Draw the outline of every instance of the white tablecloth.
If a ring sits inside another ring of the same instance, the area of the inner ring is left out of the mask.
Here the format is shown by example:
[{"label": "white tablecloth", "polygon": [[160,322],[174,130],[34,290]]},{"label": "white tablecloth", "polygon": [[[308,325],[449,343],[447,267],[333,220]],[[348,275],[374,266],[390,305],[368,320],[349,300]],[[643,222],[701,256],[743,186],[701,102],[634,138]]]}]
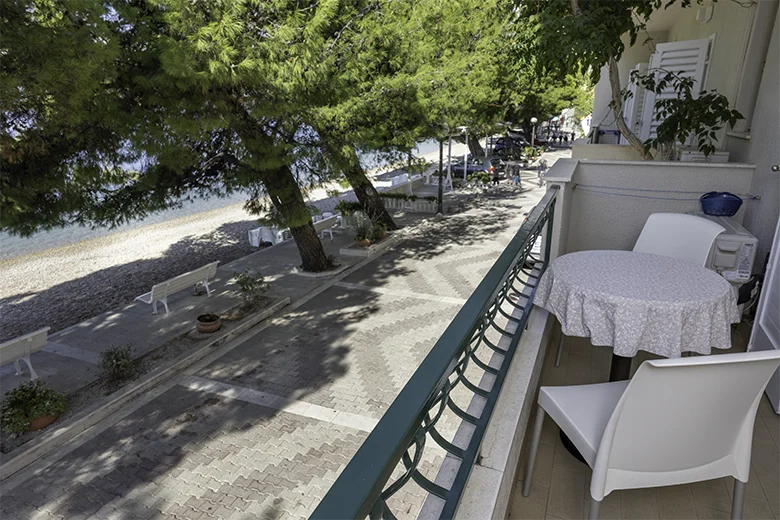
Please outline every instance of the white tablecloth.
[{"label": "white tablecloth", "polygon": [[612,346],[615,354],[632,358],[639,349],[670,358],[679,357],[685,350],[709,355],[712,348],[727,349],[731,347],[730,324],[740,321],[735,292],[727,281],[715,272],[688,262],[658,255],[625,251],[585,251],[561,256],[552,263],[539,282],[534,303],[554,314],[560,322],[565,335],[591,338],[592,345]]}]

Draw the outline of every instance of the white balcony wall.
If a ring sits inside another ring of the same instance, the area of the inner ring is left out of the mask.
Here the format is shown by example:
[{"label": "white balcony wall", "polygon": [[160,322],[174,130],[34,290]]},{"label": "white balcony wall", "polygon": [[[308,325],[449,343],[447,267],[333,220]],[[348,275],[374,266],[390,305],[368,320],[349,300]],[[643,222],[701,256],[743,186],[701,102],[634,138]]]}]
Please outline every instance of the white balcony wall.
[{"label": "white balcony wall", "polygon": [[[561,186],[561,195],[556,210],[553,249],[559,254],[585,250],[608,249],[631,250],[648,216],[656,212],[679,212],[700,211],[699,195],[711,191],[726,191],[743,194],[749,193],[754,172],[754,165],[729,163],[719,164],[643,161],[607,161],[570,159],[557,162],[548,172],[547,181]],[[695,192],[688,194],[674,194],[635,190],[673,190]],[[746,201],[735,217],[738,221],[742,221],[746,206],[756,202]],[[606,194],[600,192],[620,193],[633,196]]]},{"label": "white balcony wall", "polygon": [[631,145],[601,144],[590,144],[586,142],[575,142],[572,148],[572,159],[579,159],[613,160],[634,161],[643,160],[640,155]]}]

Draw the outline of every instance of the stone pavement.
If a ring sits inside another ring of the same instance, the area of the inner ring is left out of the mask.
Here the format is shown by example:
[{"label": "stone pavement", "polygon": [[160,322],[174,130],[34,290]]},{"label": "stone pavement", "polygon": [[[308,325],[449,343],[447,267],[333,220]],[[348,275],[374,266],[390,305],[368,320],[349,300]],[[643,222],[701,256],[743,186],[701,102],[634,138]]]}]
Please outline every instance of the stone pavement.
[{"label": "stone pavement", "polygon": [[[542,187],[523,194],[504,186],[482,197],[479,203],[464,213],[422,223],[409,232],[408,239],[282,317],[262,324],[103,422],[39,466],[1,483],[0,511],[3,519],[50,518],[159,518],[288,519],[308,516],[522,223],[525,215],[543,195]],[[400,518],[414,518],[426,498],[423,491],[408,485],[392,500]],[[421,471],[433,480],[444,454],[434,454],[425,458]]]},{"label": "stone pavement", "polygon": [[[134,357],[139,357],[194,328],[195,317],[206,312],[222,313],[240,304],[242,296],[232,281],[233,273],[249,269],[262,273],[272,285],[266,296],[273,298],[289,297],[294,301],[327,281],[327,278],[308,278],[296,274],[292,271],[301,260],[294,242],[290,240],[259,251],[219,267],[215,278],[210,283],[213,295],[207,298],[204,292],[196,296],[190,291],[179,292],[169,298],[170,315],[166,316],[162,305],[158,304],[159,313],[154,316],[150,305],[140,302],[134,302],[109,311],[50,335],[45,350],[32,354],[32,362],[40,378],[50,386],[68,394],[98,378],[100,353],[110,347],[132,344]],[[14,366],[10,364],[0,367],[0,392],[4,393],[30,379],[24,363],[22,376],[16,376]],[[345,232],[336,232],[333,242],[324,238],[323,243],[327,254],[337,256],[340,248],[353,242],[351,236]],[[360,259],[345,257],[339,260],[346,265],[352,265]]]}]

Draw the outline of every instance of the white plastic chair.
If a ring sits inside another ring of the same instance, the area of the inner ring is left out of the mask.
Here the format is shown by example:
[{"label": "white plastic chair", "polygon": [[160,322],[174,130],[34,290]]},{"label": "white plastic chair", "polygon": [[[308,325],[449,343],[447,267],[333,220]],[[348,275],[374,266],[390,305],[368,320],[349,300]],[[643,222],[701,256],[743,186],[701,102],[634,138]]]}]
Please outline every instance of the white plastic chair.
[{"label": "white plastic chair", "polygon": [[674,213],[654,213],[649,216],[633,248],[635,252],[651,253],[684,260],[704,267],[715,238],[726,229],[711,220],[693,215]]},{"label": "white plastic chair", "polygon": [[[715,239],[725,228],[707,219],[690,214],[668,213],[653,213],[648,218],[633,248],[633,252],[651,253],[687,261],[704,267]],[[556,358],[555,367],[560,366],[564,336],[561,332]]]},{"label": "white plastic chair", "polygon": [[668,486],[732,476],[735,480],[731,519],[741,519],[746,484],[749,476],[753,428],[758,405],[768,381],[780,364],[780,351],[757,352],[645,361],[630,381],[576,386],[544,387],[540,389],[539,403],[522,494],[528,497],[545,413],[549,414],[573,443],[592,469],[590,519],[597,519],[601,500],[613,490]]}]

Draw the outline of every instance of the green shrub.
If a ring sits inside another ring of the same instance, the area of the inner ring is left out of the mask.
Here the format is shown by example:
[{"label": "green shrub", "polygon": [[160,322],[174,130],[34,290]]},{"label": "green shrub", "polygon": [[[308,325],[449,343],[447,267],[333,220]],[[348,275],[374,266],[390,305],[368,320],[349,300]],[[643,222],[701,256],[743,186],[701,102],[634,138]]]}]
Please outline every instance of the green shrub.
[{"label": "green shrub", "polygon": [[341,200],[335,205],[335,210],[345,216],[349,216],[355,214],[356,212],[363,211],[363,205],[359,202],[355,202],[351,201]]},{"label": "green shrub", "polygon": [[437,202],[438,200],[439,199],[435,196],[427,196],[423,199],[429,202]]},{"label": "green shrub", "polygon": [[42,416],[57,416],[64,412],[67,408],[65,395],[46,386],[39,380],[24,383],[18,387],[6,393],[0,413],[0,425],[4,431],[11,433],[21,433],[28,429],[30,421]]},{"label": "green shrub", "polygon": [[417,201],[420,197],[414,194],[410,195],[403,193],[380,193],[380,197],[384,198],[401,200],[408,201]]},{"label": "green shrub", "polygon": [[380,192],[380,197],[389,199],[408,200],[409,198],[410,197],[406,194],[402,193],[394,193]]},{"label": "green shrub", "polygon": [[111,347],[102,352],[100,356],[100,364],[104,377],[110,381],[120,381],[132,378],[137,374],[138,370],[137,364],[132,357],[132,345],[129,344],[121,347]]},{"label": "green shrub", "polygon": [[387,228],[385,224],[380,222],[376,222],[378,223],[374,223],[371,229],[370,234],[368,237],[372,242],[378,241],[384,238],[387,234]]},{"label": "green shrub", "polygon": [[468,176],[468,182],[474,182],[478,184],[484,184],[489,183],[492,179],[492,174],[488,172],[477,172]]},{"label": "green shrub", "polygon": [[268,290],[269,284],[265,282],[263,275],[254,271],[246,270],[243,273],[233,272],[235,282],[239,287],[246,305],[250,305],[256,302],[261,295]]},{"label": "green shrub", "polygon": [[370,220],[360,220],[357,224],[355,235],[355,240],[358,241],[369,239],[370,241],[373,231],[373,226]]}]

